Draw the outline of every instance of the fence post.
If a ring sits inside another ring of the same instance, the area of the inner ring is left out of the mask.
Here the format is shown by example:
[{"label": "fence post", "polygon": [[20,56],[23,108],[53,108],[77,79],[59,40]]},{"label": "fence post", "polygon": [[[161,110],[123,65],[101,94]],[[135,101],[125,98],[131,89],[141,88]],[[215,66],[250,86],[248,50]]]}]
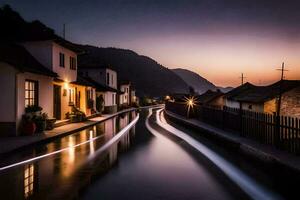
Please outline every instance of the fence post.
[{"label": "fence post", "polygon": [[243,119],[242,121],[243,113],[242,107],[240,107],[239,112],[239,135],[242,135],[243,127],[243,121],[242,123]]},{"label": "fence post", "polygon": [[275,119],[275,137],[274,135],[275,139],[274,137],[275,141],[275,146],[279,148],[280,148],[280,116],[276,114],[274,115]]}]

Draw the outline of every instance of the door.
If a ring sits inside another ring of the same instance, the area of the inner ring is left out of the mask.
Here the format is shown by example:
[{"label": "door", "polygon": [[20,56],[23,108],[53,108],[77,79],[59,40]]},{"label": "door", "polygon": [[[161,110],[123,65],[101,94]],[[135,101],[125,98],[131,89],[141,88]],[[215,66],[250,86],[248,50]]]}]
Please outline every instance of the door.
[{"label": "door", "polygon": [[54,112],[53,115],[57,120],[61,120],[61,87],[62,86],[54,85],[54,93],[53,95],[54,99],[53,103],[54,107],[53,112]]}]

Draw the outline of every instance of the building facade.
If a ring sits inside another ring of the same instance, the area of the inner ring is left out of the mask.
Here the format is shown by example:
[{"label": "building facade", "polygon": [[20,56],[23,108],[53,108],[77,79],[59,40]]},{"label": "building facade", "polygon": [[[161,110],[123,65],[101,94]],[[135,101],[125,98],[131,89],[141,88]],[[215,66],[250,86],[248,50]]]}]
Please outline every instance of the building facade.
[{"label": "building facade", "polygon": [[255,86],[250,84],[246,87],[247,86],[241,86],[235,89],[228,93],[224,96],[224,100],[225,106],[233,108],[241,108],[245,110],[256,112],[261,112],[271,114],[275,114],[277,111],[279,93],[281,93],[282,98],[281,99],[280,111],[280,115],[287,116],[296,117],[300,117],[300,81],[296,80],[283,80],[267,86]]},{"label": "building facade", "polygon": [[58,76],[53,82],[52,86],[53,88],[52,97],[53,95],[53,109],[52,116],[58,120],[62,120],[67,118],[68,113],[70,113],[73,106],[85,113],[88,117],[96,112],[96,104],[95,106],[96,94],[95,89],[91,86],[78,82],[77,71],[77,54],[81,51],[76,48],[72,48],[66,41],[45,40],[47,41],[32,41],[23,43],[24,47],[40,62],[49,69],[56,73]]},{"label": "building facade", "polygon": [[39,106],[43,108],[42,111],[47,113],[51,118],[53,111],[53,103],[52,99],[53,95],[53,81],[57,76],[57,74],[47,68],[37,61],[26,49],[19,45],[11,44],[7,45],[0,45],[0,89],[6,93],[0,99],[0,109],[3,111],[0,116],[0,128],[1,136],[11,136],[18,135],[20,129],[22,118],[26,107],[31,106]]},{"label": "building facade", "polygon": [[130,82],[125,82],[121,83],[119,87],[121,92],[123,93],[119,95],[119,98],[120,106],[127,106],[131,105],[131,86]]},{"label": "building facade", "polygon": [[88,78],[89,81],[94,82],[95,85],[97,85],[96,98],[99,101],[103,101],[104,109],[103,107],[103,112],[108,113],[113,113],[117,112],[117,97],[118,93],[117,82],[117,72],[107,67],[95,66],[97,67],[85,66],[80,66],[80,74],[86,78]]}]

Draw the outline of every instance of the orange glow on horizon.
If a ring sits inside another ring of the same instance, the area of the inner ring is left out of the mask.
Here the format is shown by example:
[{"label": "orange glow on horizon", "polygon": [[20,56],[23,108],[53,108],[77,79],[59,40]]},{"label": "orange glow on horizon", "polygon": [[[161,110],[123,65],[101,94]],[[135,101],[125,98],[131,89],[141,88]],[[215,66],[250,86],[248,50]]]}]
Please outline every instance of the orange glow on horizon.
[{"label": "orange glow on horizon", "polygon": [[246,81],[259,85],[264,85],[272,83],[279,80],[281,73],[275,70],[280,67],[282,62],[286,62],[286,67],[289,71],[285,75],[285,79],[300,79],[300,59],[297,52],[300,52],[300,40],[292,41],[286,38],[272,35],[264,36],[229,33],[231,34],[193,35],[189,37],[185,34],[166,37],[156,37],[143,38],[143,42],[150,44],[146,49],[142,46],[136,50],[142,54],[148,55],[163,65],[171,68],[184,68],[195,72],[208,80],[218,86],[236,86],[240,85],[240,74],[244,73],[247,78]]}]

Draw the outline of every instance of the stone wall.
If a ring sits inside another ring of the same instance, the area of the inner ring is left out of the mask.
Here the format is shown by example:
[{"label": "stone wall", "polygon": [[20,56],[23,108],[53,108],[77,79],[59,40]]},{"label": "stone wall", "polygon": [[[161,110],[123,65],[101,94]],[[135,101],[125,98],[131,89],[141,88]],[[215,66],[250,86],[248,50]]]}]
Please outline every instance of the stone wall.
[{"label": "stone wall", "polygon": [[272,99],[264,103],[264,112],[269,114],[273,114],[276,113],[276,105],[277,103],[275,98],[273,99]]},{"label": "stone wall", "polygon": [[282,98],[281,111],[281,115],[291,116],[292,117],[296,117],[300,118],[300,87],[298,87],[283,94]]}]

